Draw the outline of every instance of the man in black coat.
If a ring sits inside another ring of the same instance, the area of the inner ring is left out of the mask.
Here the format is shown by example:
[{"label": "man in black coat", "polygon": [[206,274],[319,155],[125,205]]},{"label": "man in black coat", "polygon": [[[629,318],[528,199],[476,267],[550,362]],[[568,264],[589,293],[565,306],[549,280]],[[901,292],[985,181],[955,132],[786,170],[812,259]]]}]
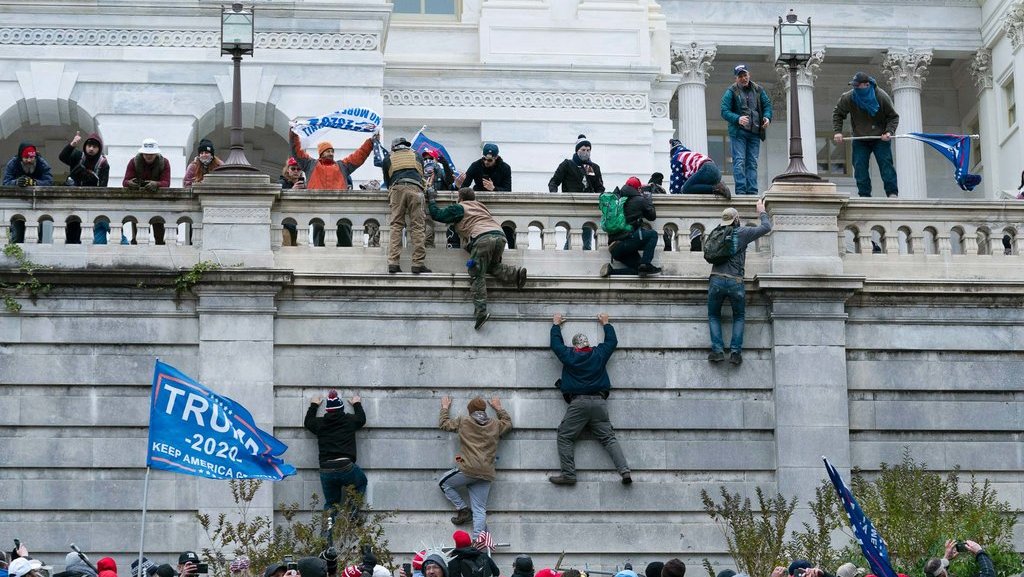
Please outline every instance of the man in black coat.
[{"label": "man in black coat", "polygon": [[460,175],[456,182],[459,187],[463,186],[463,182],[468,181],[465,186],[472,187],[474,191],[499,192],[510,192],[512,188],[512,179],[511,168],[499,155],[499,147],[493,143],[485,143],[482,150],[482,157],[471,164],[464,174]]},{"label": "man in black coat", "polygon": [[[601,193],[605,191],[600,166],[591,161],[591,153],[592,145],[585,135],[580,134],[575,145],[575,152],[572,158],[563,160],[556,169],[548,184],[549,192],[557,192],[560,185],[563,192],[572,193]],[[591,250],[593,232],[590,228],[584,227],[582,231],[583,250]],[[569,249],[569,239],[567,235],[565,249]]]},{"label": "man in black coat", "polygon": [[632,227],[632,231],[609,235],[609,248],[612,258],[624,264],[626,268],[613,268],[609,262],[601,267],[601,277],[613,275],[635,275],[646,276],[661,273],[662,269],[652,264],[659,236],[653,229],[642,227],[644,221],[655,220],[657,216],[651,197],[638,191],[642,183],[636,176],[629,178],[624,186],[619,189],[619,196],[627,198],[623,210],[626,221]]},{"label": "man in black coat", "polygon": [[[324,497],[324,510],[329,510],[336,506],[349,509],[348,514],[353,515],[357,512],[347,501],[347,488],[352,486],[359,495],[365,495],[367,479],[363,471],[356,463],[356,441],[355,432],[366,424],[366,419],[360,396],[356,395],[350,399],[353,411],[351,415],[345,413],[344,404],[338,395],[337,391],[332,389],[328,392],[324,417],[317,417],[317,413],[323,399],[318,395],[312,399],[304,420],[304,427],[318,437],[320,476]],[[332,518],[336,512],[332,511]]]}]

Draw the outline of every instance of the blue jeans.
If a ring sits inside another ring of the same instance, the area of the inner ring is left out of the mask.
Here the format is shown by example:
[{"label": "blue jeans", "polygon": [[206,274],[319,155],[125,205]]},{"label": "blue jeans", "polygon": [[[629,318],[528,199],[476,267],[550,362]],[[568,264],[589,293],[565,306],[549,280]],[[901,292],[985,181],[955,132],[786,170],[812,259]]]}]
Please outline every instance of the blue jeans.
[{"label": "blue jeans", "polygon": [[712,193],[714,186],[721,182],[721,173],[715,162],[707,162],[702,166],[689,178],[685,180],[682,186],[681,192],[685,194],[701,193],[704,194]]},{"label": "blue jeans", "polygon": [[638,267],[642,264],[651,264],[657,245],[659,235],[655,230],[638,229],[629,234],[630,236],[617,242],[610,252],[614,259],[626,265],[626,268],[612,269],[611,275],[639,275]]},{"label": "blue jeans", "polygon": [[710,276],[708,295],[708,320],[712,350],[716,352],[724,352],[724,347],[721,322],[721,309],[726,298],[730,302],[733,318],[732,335],[730,347],[731,351],[738,353],[742,350],[745,316],[745,287],[743,282],[731,278],[715,275]]},{"label": "blue jeans", "polygon": [[349,467],[340,469],[321,469],[320,478],[324,495],[324,510],[328,510],[337,505],[342,509],[350,509],[348,514],[353,515],[358,512],[350,508],[346,494],[346,488],[352,486],[361,496],[365,496],[368,481],[363,471],[358,465],[353,463]]},{"label": "blue jeans", "polygon": [[874,140],[852,141],[852,159],[859,197],[870,197],[872,189],[869,163],[870,155],[874,153],[886,195],[891,196],[898,195],[897,175],[893,163],[891,141]]},{"label": "blue jeans", "polygon": [[735,136],[730,135],[730,142],[733,165],[733,172],[736,194],[758,194],[757,176],[760,146],[761,142],[759,135],[740,129]]}]

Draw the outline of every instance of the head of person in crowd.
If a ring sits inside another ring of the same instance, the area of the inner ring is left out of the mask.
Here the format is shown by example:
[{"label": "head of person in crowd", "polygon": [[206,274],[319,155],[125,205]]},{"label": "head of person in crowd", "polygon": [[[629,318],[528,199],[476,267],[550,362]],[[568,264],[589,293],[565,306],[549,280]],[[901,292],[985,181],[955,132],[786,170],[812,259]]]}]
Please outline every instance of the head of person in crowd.
[{"label": "head of person in crowd", "polygon": [[592,145],[585,135],[579,133],[575,146],[575,154],[582,162],[589,162],[591,157]]},{"label": "head of person in crowd", "polygon": [[587,335],[583,333],[578,333],[573,336],[572,340],[572,344],[573,348],[577,351],[587,351],[591,350],[591,346]]},{"label": "head of person in crowd", "polygon": [[392,153],[393,152],[410,148],[411,144],[406,137],[397,137],[392,140],[391,149]]},{"label": "head of person in crowd", "polygon": [[293,183],[296,183],[305,178],[304,172],[298,162],[294,157],[289,157],[282,169],[282,177]]},{"label": "head of person in crowd", "polygon": [[522,554],[516,557],[513,564],[513,574],[517,577],[534,577],[535,572],[532,558],[528,555]]},{"label": "head of person in crowd", "polygon": [[340,397],[336,389],[332,389],[328,391],[325,403],[325,410],[327,413],[344,412],[344,402]]},{"label": "head of person in crowd", "polygon": [[662,570],[661,577],[684,577],[686,572],[686,567],[684,562],[676,557],[664,563]]},{"label": "head of person in crowd", "polygon": [[447,562],[443,556],[435,552],[430,552],[425,558],[422,565],[422,570],[424,577],[448,577],[448,567]]},{"label": "head of person in crowd", "polygon": [[382,565],[374,565],[372,573],[372,577],[392,577],[391,572],[387,568]]},{"label": "head of person in crowd", "polygon": [[836,577],[865,577],[867,572],[854,564],[848,562],[840,566],[836,571]]},{"label": "head of person in crowd", "polygon": [[665,563],[658,561],[653,561],[648,564],[645,569],[645,577],[661,577],[661,573]]},{"label": "head of person in crowd", "polygon": [[535,573],[535,577],[562,577],[563,573],[554,570],[550,568],[543,568]]},{"label": "head of person in crowd", "polygon": [[649,179],[648,184],[654,184],[652,185],[662,186],[664,181],[664,174],[659,172],[655,172],[651,174]]},{"label": "head of person in crowd", "polygon": [[[263,577],[283,577],[287,570],[287,565],[284,563],[275,563],[270,565],[264,570]],[[358,575],[355,577],[359,577]]]},{"label": "head of person in crowd", "polygon": [[198,158],[200,163],[204,166],[209,166],[214,161],[215,155],[215,149],[212,141],[206,139],[202,139],[199,144],[198,149]]},{"label": "head of person in crowd", "polygon": [[[803,574],[806,570],[812,568],[813,566],[808,560],[798,559],[791,562],[787,569],[788,573],[791,577],[798,577]],[[723,225],[725,222],[725,213],[723,213]],[[733,220],[737,219],[735,216]],[[734,211],[736,209],[730,209]]]},{"label": "head of person in crowd", "polygon": [[10,577],[41,577],[40,569],[43,565],[41,561],[28,557],[18,557],[8,564],[8,573]]},{"label": "head of person in crowd", "polygon": [[113,558],[109,557],[103,557],[96,562],[96,567],[100,575],[107,571],[112,572],[116,577],[117,569],[116,563]]},{"label": "head of person in crowd", "polygon": [[625,185],[627,187],[631,187],[633,190],[638,192],[643,186],[639,178],[635,176],[631,176],[626,180]]},{"label": "head of person in crowd", "polygon": [[297,565],[297,571],[301,577],[327,577],[327,565],[325,561],[316,557],[305,557],[298,560]]},{"label": "head of person in crowd", "polygon": [[162,564],[154,568],[154,575],[157,577],[177,577],[179,574],[171,565],[167,564]]},{"label": "head of person in crowd", "polygon": [[[452,535],[454,543],[456,549],[462,549],[472,547],[472,540],[470,535],[466,531],[460,530],[456,530]],[[473,406],[473,401],[470,401],[470,405]],[[471,408],[469,412],[473,412]],[[486,408],[485,404],[484,408]]]},{"label": "head of person in crowd", "polygon": [[85,140],[83,144],[83,151],[86,156],[90,158],[98,156],[102,150],[102,142],[98,134],[99,133],[91,133]]},{"label": "head of person in crowd", "polygon": [[66,575],[80,575],[92,577],[97,577],[97,572],[76,552],[73,551],[66,554],[65,561],[65,569],[63,573]]},{"label": "head of person in crowd", "polygon": [[21,166],[23,172],[30,175],[34,173],[36,168],[38,156],[38,151],[36,147],[29,143],[23,143],[19,145],[18,152],[18,156]]},{"label": "head of person in crowd", "polygon": [[490,167],[494,165],[499,160],[499,147],[494,143],[485,143],[482,148],[482,155],[481,159],[485,166]]},{"label": "head of person in crowd", "polygon": [[625,569],[616,573],[615,577],[638,577],[635,571],[629,569]]},{"label": "head of person in crowd", "polygon": [[944,557],[940,557],[938,558],[931,558],[926,561],[924,567],[924,571],[925,577],[949,577],[948,569],[949,565],[949,560]]},{"label": "head of person in crowd", "polygon": [[[721,224],[726,226],[739,224],[739,216],[738,211],[734,208],[730,207],[723,210],[721,220]],[[806,563],[808,562],[804,560],[797,560]],[[798,561],[794,561],[795,564]]]},{"label": "head of person in crowd", "polygon": [[185,576],[193,576],[198,575],[198,565],[201,561],[195,551],[185,551],[179,555],[177,569],[178,574]]},{"label": "head of person in crowd", "polygon": [[330,164],[334,162],[334,157],[335,151],[332,143],[327,141],[321,141],[317,146],[318,157],[319,161],[326,164]]},{"label": "head of person in crowd", "polygon": [[362,569],[357,565],[349,565],[343,569],[341,573],[341,577],[362,577]]},{"label": "head of person in crowd", "polygon": [[737,575],[736,571],[735,571],[731,569],[724,569],[717,574],[716,577],[734,577]]},{"label": "head of person in crowd", "polygon": [[142,157],[143,161],[147,164],[153,164],[161,154],[161,152],[157,140],[150,138],[148,138],[143,140],[142,144],[138,152]]},{"label": "head of person in crowd", "polygon": [[739,64],[735,66],[733,71],[736,82],[741,88],[745,88],[749,86],[751,80],[749,71],[745,64]]}]

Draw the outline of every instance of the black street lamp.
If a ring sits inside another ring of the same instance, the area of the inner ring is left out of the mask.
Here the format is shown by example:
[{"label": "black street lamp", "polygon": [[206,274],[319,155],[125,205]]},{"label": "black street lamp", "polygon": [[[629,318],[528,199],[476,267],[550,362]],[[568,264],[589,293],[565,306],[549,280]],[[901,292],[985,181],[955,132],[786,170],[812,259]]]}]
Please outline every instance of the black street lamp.
[{"label": "black street lamp", "polygon": [[773,182],[822,182],[822,178],[816,174],[809,172],[804,164],[797,81],[797,71],[799,65],[807,62],[811,57],[811,23],[809,17],[806,23],[798,21],[796,14],[791,8],[784,21],[781,16],[774,33],[776,63],[788,65],[790,80],[790,105],[789,109],[790,125],[789,151],[790,161],[786,171],[774,177]]},{"label": "black street lamp", "polygon": [[232,124],[230,131],[230,153],[223,165],[215,170],[221,172],[259,172],[257,168],[251,165],[245,156],[241,115],[241,89],[240,66],[243,55],[252,55],[254,50],[254,10],[245,8],[237,2],[222,8],[221,29],[221,55],[231,54],[233,63]]}]

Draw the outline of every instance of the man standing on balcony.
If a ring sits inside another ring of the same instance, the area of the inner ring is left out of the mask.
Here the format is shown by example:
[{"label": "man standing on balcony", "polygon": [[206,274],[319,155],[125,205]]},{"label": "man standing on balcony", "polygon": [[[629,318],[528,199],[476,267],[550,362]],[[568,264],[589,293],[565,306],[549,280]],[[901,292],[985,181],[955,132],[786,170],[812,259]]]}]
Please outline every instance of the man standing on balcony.
[{"label": "man standing on balcony", "polygon": [[171,173],[169,160],[162,156],[158,143],[155,139],[144,139],[135,157],[129,161],[122,184],[126,188],[134,190],[144,189],[154,192],[162,187],[166,188],[170,186]]},{"label": "man standing on balcony", "polygon": [[[548,184],[549,192],[557,192],[559,185],[564,193],[601,193],[605,191],[600,166],[591,161],[591,153],[592,145],[585,135],[580,134],[575,145],[575,152],[572,158],[563,160],[556,169]],[[590,250],[593,231],[588,227],[584,227],[582,231],[583,250]],[[565,249],[569,249],[569,235],[566,236]]]},{"label": "man standing on balcony", "polygon": [[894,166],[890,139],[898,127],[899,118],[889,94],[876,86],[876,80],[863,72],[857,72],[849,84],[854,88],[842,94],[834,109],[833,117],[834,143],[843,144],[843,122],[849,114],[853,137],[878,137],[852,141],[853,168],[859,196],[870,197],[872,190],[869,161],[870,155],[874,154],[887,197],[898,197],[897,175]]},{"label": "man standing on balcony", "polygon": [[512,180],[511,167],[498,155],[499,149],[495,143],[484,143],[482,151],[482,157],[472,163],[466,171],[456,179],[456,185],[461,187],[464,181],[469,180],[468,184],[474,191],[501,192],[510,192],[512,188]]},{"label": "man standing on balcony", "polygon": [[348,190],[350,186],[350,174],[361,166],[371,154],[373,147],[373,137],[369,138],[357,149],[340,162],[334,162],[335,149],[330,142],[324,141],[317,144],[318,158],[314,159],[303,150],[299,135],[292,129],[290,136],[292,155],[297,161],[306,175],[307,189],[312,190]]},{"label": "man standing on balcony", "polygon": [[725,90],[720,103],[721,117],[728,122],[728,132],[730,141],[736,194],[749,194],[753,195],[758,193],[757,173],[761,141],[765,141],[765,132],[772,118],[772,105],[766,90],[751,80],[749,71],[743,63],[734,67],[734,74],[736,81]]},{"label": "man standing on balcony", "polygon": [[721,320],[721,308],[727,298],[730,302],[733,317],[730,362],[735,365],[740,365],[745,321],[745,289],[744,280],[746,251],[748,244],[771,231],[771,224],[765,208],[763,199],[758,199],[756,209],[759,214],[760,223],[757,227],[742,226],[737,209],[730,207],[722,212],[721,227],[732,227],[730,235],[733,239],[735,252],[723,263],[713,265],[709,280],[708,303],[708,319],[712,351],[707,358],[711,362],[720,362],[725,359]]},{"label": "man standing on balcony", "polygon": [[475,193],[471,188],[464,187],[459,190],[457,202],[442,209],[436,205],[437,191],[431,186],[427,188],[428,206],[431,217],[436,221],[447,223],[454,223],[456,231],[460,238],[460,243],[470,255],[467,265],[472,282],[471,289],[476,323],[474,329],[479,329],[488,319],[486,288],[486,274],[493,274],[501,283],[509,285],[514,284],[518,289],[522,289],[527,279],[527,269],[502,263],[502,255],[506,245],[506,237],[500,225],[491,215],[487,207],[482,203],[476,200]]},{"label": "man standing on balcony", "polygon": [[53,184],[50,166],[38,153],[36,147],[29,143],[21,143],[18,148],[18,152],[6,165],[3,177],[3,185],[24,187],[33,186],[49,186]]},{"label": "man standing on balcony", "polygon": [[390,225],[388,259],[388,274],[401,273],[399,261],[402,249],[402,234],[409,219],[409,238],[412,249],[412,273],[416,274],[432,272],[425,265],[425,239],[424,192],[426,183],[423,161],[419,154],[411,149],[411,143],[404,137],[393,138],[390,155],[382,161],[382,170],[389,197],[390,217]]},{"label": "man standing on balcony", "polygon": [[600,313],[597,318],[604,330],[604,342],[595,347],[591,347],[587,336],[581,332],[572,338],[572,349],[565,346],[560,326],[566,319],[559,313],[555,313],[550,334],[550,347],[563,366],[561,377],[556,383],[569,405],[558,429],[557,442],[561,473],[548,479],[555,485],[576,485],[576,473],[574,455],[574,442],[587,426],[611,457],[624,485],[632,484],[630,471],[622,450],[616,438],[608,415],[607,399],[611,386],[606,365],[617,345],[616,334],[606,313]]}]

